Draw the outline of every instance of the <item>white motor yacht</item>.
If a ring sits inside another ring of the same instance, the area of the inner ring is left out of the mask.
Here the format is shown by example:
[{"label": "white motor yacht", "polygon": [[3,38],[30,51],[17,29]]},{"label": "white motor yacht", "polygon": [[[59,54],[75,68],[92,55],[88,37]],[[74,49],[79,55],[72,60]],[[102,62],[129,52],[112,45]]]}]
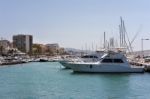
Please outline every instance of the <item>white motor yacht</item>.
[{"label": "white motor yacht", "polygon": [[127,60],[127,58],[122,53],[118,52],[109,51],[109,52],[105,54],[102,56],[100,61],[98,62],[89,62],[91,63],[85,62],[87,63],[83,62],[68,62],[67,66],[68,65],[74,72],[103,72],[103,73],[107,72],[111,73],[112,72],[116,73],[117,72],[121,73],[124,72],[133,73],[144,72],[144,67],[132,66],[131,66]]}]

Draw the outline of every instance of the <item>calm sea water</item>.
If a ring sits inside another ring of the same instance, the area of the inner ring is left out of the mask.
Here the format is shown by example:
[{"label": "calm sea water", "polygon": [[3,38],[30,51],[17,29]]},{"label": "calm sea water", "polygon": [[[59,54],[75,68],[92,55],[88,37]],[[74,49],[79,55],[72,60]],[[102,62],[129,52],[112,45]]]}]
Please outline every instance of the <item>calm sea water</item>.
[{"label": "calm sea water", "polygon": [[149,73],[139,74],[80,74],[74,73],[70,70],[61,69],[59,63],[29,63],[27,64],[17,65],[0,67],[0,99],[150,99],[150,75]]}]

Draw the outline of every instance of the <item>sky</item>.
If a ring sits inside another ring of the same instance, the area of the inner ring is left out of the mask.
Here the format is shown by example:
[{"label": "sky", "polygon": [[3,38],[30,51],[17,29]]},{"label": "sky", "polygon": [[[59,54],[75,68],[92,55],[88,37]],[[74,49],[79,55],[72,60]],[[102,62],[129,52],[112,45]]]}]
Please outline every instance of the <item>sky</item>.
[{"label": "sky", "polygon": [[[111,37],[113,37],[119,41],[119,33],[120,15],[125,22],[126,29],[129,36],[130,42],[134,37],[137,32],[139,34],[136,38],[132,45],[134,50],[141,50],[141,38],[150,38],[150,11],[149,13],[150,5],[150,0],[0,0],[0,37],[8,40],[12,41],[12,36],[18,34],[28,34],[33,35],[34,43],[41,43],[45,44],[50,43],[59,43],[59,46],[72,48],[85,49],[86,44],[89,49],[93,46],[95,48],[102,47],[103,43],[103,36],[104,30],[106,33],[106,38],[108,39]],[[150,49],[149,45],[150,41],[143,41],[144,49]]]}]

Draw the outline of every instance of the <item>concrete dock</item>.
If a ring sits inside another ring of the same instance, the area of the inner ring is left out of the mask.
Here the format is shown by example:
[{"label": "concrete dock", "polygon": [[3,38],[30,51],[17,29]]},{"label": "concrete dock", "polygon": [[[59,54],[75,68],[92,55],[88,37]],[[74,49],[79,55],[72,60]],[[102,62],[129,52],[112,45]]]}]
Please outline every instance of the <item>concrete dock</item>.
[{"label": "concrete dock", "polygon": [[130,62],[131,65],[140,66],[144,66],[145,72],[150,72],[150,63],[140,62],[135,62],[134,61]]}]

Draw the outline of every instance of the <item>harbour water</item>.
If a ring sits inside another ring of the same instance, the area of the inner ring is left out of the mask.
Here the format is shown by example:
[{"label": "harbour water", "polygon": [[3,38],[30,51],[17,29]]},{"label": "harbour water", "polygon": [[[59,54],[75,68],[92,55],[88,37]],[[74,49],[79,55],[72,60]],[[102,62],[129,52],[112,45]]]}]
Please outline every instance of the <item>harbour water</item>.
[{"label": "harbour water", "polygon": [[20,65],[4,66],[0,67],[0,99],[149,99],[150,95],[150,73],[136,74],[137,73],[129,74],[82,74],[74,73],[70,70],[62,69],[61,65],[59,63],[55,62],[38,63],[34,62],[36,63],[18,64]]}]

